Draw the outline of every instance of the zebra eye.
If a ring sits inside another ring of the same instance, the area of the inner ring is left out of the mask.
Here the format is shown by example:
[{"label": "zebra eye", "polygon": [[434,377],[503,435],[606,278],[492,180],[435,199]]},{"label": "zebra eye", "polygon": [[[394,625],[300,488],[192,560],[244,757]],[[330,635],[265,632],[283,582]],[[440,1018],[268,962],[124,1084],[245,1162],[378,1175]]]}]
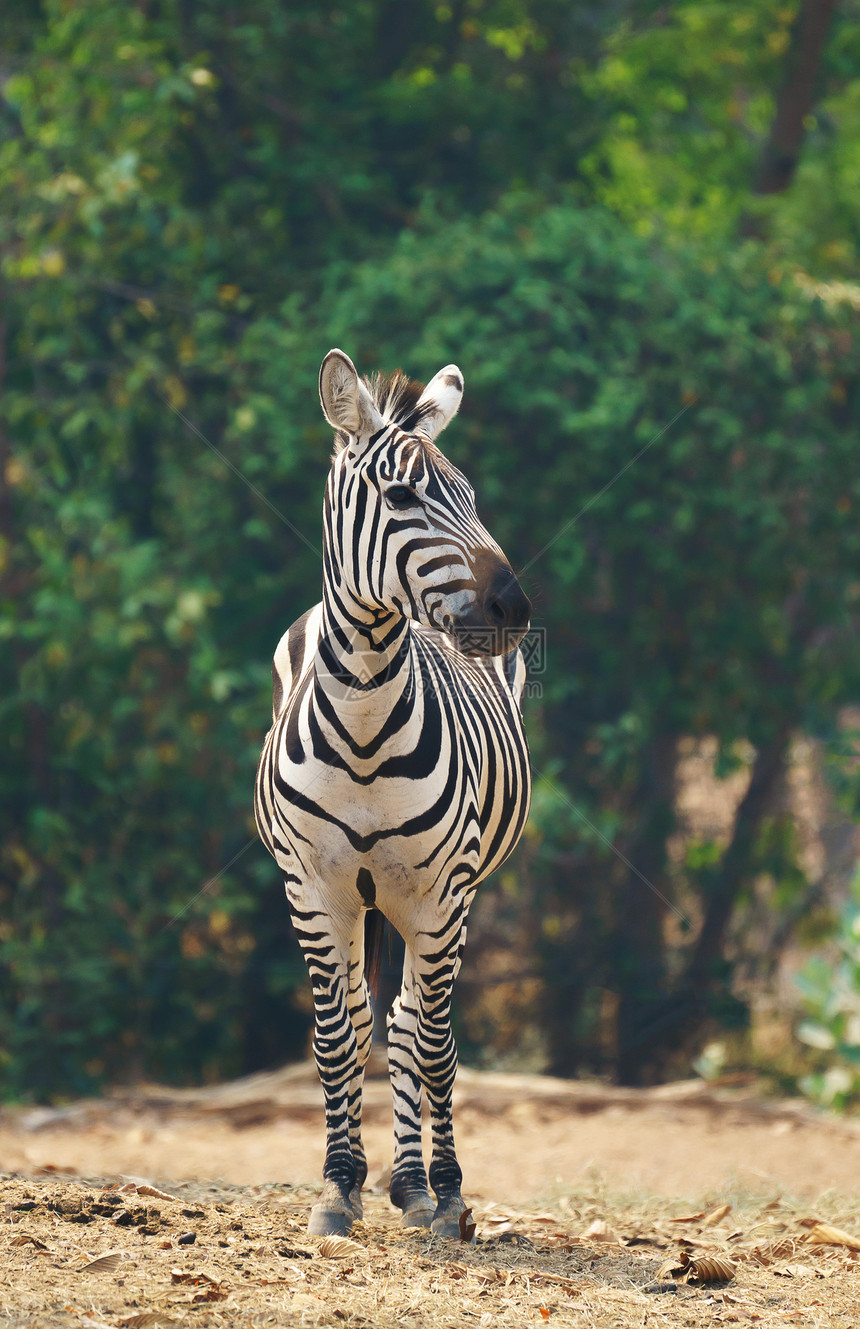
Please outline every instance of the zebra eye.
[{"label": "zebra eye", "polygon": [[391,506],[399,510],[419,505],[419,499],[413,490],[404,485],[393,485],[385,491],[385,497]]}]

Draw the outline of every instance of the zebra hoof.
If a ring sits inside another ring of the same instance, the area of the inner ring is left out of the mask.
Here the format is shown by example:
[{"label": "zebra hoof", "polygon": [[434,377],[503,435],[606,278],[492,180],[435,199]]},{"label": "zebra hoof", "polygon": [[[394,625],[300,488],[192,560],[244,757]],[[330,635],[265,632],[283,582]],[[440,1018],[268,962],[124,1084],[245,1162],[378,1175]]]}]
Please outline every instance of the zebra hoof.
[{"label": "zebra hoof", "polygon": [[420,1228],[431,1229],[434,1218],[435,1211],[432,1205],[428,1206],[418,1206],[405,1210],[402,1215],[401,1224],[404,1228]]},{"label": "zebra hoof", "polygon": [[461,1238],[459,1218],[467,1207],[459,1196],[438,1205],[431,1226],[431,1231],[434,1235],[446,1239],[459,1241]]},{"label": "zebra hoof", "polygon": [[363,1205],[360,1188],[356,1187],[351,1192],[349,1198],[349,1204],[352,1211],[354,1220],[361,1220],[363,1217]]},{"label": "zebra hoof", "polygon": [[348,1236],[355,1219],[354,1212],[344,1213],[331,1209],[323,1205],[314,1205],[311,1211],[307,1230],[308,1236]]},{"label": "zebra hoof", "polygon": [[445,1218],[434,1218],[431,1224],[431,1231],[433,1235],[447,1239],[456,1241],[460,1241],[460,1234],[459,1221]]}]

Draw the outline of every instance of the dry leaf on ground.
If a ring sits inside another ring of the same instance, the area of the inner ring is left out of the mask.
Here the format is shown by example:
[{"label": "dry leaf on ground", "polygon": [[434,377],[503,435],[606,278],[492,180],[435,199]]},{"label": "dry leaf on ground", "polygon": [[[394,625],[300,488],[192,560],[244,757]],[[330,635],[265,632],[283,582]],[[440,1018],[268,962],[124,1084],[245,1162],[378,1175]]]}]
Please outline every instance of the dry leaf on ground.
[{"label": "dry leaf on ground", "polygon": [[78,1272],[109,1272],[115,1269],[125,1257],[125,1251],[115,1251],[106,1253],[81,1267]]},{"label": "dry leaf on ground", "polygon": [[677,1257],[664,1262],[655,1276],[655,1282],[661,1282],[668,1278],[680,1283],[713,1283],[730,1281],[734,1276],[736,1267],[734,1262],[723,1255],[715,1254],[704,1254],[692,1258],[686,1251],[681,1251]]},{"label": "dry leaf on ground", "polygon": [[677,1280],[684,1276],[689,1266],[689,1257],[684,1251],[678,1256],[670,1258],[663,1262],[654,1277],[656,1282],[661,1283],[668,1279]]},{"label": "dry leaf on ground", "polygon": [[159,1311],[145,1311],[121,1318],[116,1322],[124,1329],[170,1329],[174,1326],[179,1325],[180,1321],[172,1318]]},{"label": "dry leaf on ground", "polygon": [[476,1224],[473,1220],[471,1208],[466,1208],[459,1216],[459,1227],[460,1241],[466,1243],[472,1244],[475,1240]]},{"label": "dry leaf on ground", "polygon": [[734,1262],[721,1255],[702,1255],[690,1261],[690,1272],[688,1280],[704,1283],[724,1282],[731,1280],[734,1276],[736,1268]]},{"label": "dry leaf on ground", "polygon": [[832,1245],[843,1246],[856,1251],[860,1251],[860,1239],[848,1233],[841,1229],[812,1218],[801,1219],[801,1226],[809,1230],[806,1239],[810,1244]]},{"label": "dry leaf on ground", "polygon": [[708,1227],[719,1223],[730,1213],[732,1206],[729,1204],[725,1204],[714,1209],[705,1216],[702,1221],[702,1227]]},{"label": "dry leaf on ground", "polygon": [[781,1237],[771,1242],[756,1247],[749,1253],[749,1258],[763,1265],[767,1265],[773,1262],[795,1254],[799,1246],[805,1241],[805,1237],[796,1238],[790,1237]]},{"label": "dry leaf on ground", "polygon": [[36,1238],[28,1234],[21,1233],[14,1236],[9,1240],[9,1245],[16,1246],[32,1245],[37,1249],[43,1251],[48,1251],[47,1245]]},{"label": "dry leaf on ground", "polygon": [[317,1254],[323,1258],[336,1260],[345,1259],[364,1252],[365,1248],[358,1243],[348,1238],[335,1236],[326,1236],[322,1241]]},{"label": "dry leaf on ground", "polygon": [[209,1302],[227,1300],[229,1293],[220,1286],[212,1286],[201,1289],[193,1295],[192,1303],[197,1304]]},{"label": "dry leaf on ground", "polygon": [[177,1201],[178,1197],[161,1190],[147,1183],[128,1182],[118,1187],[112,1188],[116,1193],[127,1194],[137,1194],[142,1196],[160,1199],[164,1201]]}]

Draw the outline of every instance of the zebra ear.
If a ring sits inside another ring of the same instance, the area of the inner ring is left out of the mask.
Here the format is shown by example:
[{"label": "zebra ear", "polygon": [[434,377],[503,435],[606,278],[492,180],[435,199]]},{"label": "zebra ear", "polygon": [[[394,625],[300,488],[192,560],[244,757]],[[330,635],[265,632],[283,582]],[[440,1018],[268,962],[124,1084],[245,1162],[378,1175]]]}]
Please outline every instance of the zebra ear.
[{"label": "zebra ear", "polygon": [[458,411],[462,399],[464,388],[463,375],[456,365],[451,364],[439,371],[428,384],[421,396],[417,405],[422,412],[422,417],[415,431],[432,440],[445,428]]},{"label": "zebra ear", "polygon": [[358,437],[376,432],[382,425],[382,420],[365,385],[361,382],[350,358],[339,349],[332,349],[326,356],[321,366],[319,384],[321,405],[326,419],[333,428]]}]

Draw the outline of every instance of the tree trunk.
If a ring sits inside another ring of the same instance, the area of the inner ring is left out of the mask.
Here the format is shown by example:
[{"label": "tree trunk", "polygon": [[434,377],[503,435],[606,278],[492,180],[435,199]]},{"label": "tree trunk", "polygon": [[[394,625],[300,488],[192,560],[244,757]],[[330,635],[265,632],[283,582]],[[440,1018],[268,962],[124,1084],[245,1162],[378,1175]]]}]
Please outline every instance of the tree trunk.
[{"label": "tree trunk", "polygon": [[753,856],[764,818],[770,813],[784,778],[790,730],[787,726],[780,729],[771,742],[761,746],[754,763],[750,783],[736,813],[732,839],[712,877],[705,904],[704,920],[685,970],[672,992],[650,1007],[640,1029],[638,1054],[653,1076],[663,1077],[680,1058],[694,1056],[713,1011],[713,1002],[719,991],[726,937],[737,900],[754,875]]},{"label": "tree trunk", "polygon": [[785,774],[785,765],[790,732],[784,727],[771,742],[761,747],[755,760],[749,786],[738,808],[731,842],[719,865],[719,874],[710,893],[701,930],[685,975],[686,984],[696,990],[707,986],[709,973],[721,952],[733,908],[742,887],[750,879],[750,860],[763,819],[772,808]]},{"label": "tree trunk", "polygon": [[806,121],[814,106],[816,90],[825,45],[836,7],[836,0],[803,0],[799,9],[792,36],[786,77],[780,92],[769,136],[759,162],[752,191],[759,195],[770,195],[785,191],[793,181],[806,131]]},{"label": "tree trunk", "polygon": [[625,846],[625,855],[637,871],[627,871],[618,896],[615,946],[619,989],[615,1023],[616,1042],[615,1077],[620,1084],[641,1085],[649,1079],[651,1052],[647,1035],[655,1012],[665,1000],[667,974],[664,926],[668,900],[668,885],[665,878],[667,842],[674,825],[674,807],[676,795],[677,743],[676,735],[659,735],[648,752],[634,804],[640,811],[639,831]]}]

